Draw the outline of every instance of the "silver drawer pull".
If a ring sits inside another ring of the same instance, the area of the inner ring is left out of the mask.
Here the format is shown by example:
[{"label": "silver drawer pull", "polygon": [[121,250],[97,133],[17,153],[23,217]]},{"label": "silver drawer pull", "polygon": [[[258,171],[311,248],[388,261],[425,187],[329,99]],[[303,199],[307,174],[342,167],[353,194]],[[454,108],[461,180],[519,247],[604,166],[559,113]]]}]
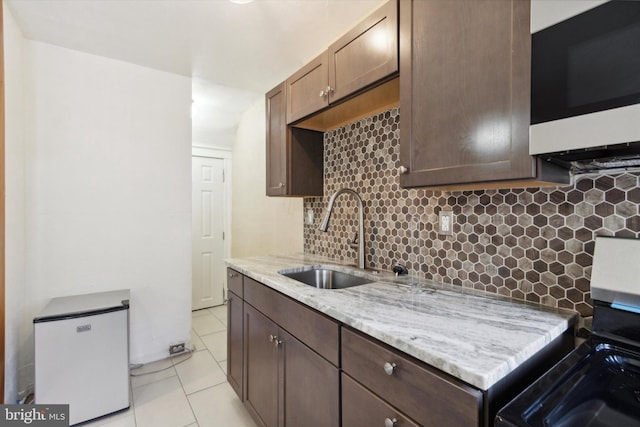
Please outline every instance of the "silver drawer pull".
[{"label": "silver drawer pull", "polygon": [[230,273],[229,276],[230,278],[234,278],[237,277],[237,273]]},{"label": "silver drawer pull", "polygon": [[393,419],[387,418],[385,420],[385,427],[396,427],[398,423],[396,418],[391,418]]},{"label": "silver drawer pull", "polygon": [[269,342],[274,342],[274,340],[277,340],[277,336],[270,334],[269,337]]},{"label": "silver drawer pull", "polygon": [[384,370],[387,375],[392,375],[395,371],[397,367],[398,366],[394,363],[392,363],[386,362],[384,365]]}]

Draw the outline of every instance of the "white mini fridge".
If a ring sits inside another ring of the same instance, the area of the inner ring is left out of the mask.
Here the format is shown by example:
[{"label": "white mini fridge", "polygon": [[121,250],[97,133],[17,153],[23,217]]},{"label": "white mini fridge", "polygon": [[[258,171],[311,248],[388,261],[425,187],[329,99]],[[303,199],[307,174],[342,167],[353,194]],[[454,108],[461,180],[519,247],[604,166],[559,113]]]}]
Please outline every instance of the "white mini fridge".
[{"label": "white mini fridge", "polygon": [[129,290],[114,291],[56,298],[51,300],[34,320],[35,356],[35,404],[69,404],[69,416],[70,426],[128,408],[130,404],[129,385]]}]

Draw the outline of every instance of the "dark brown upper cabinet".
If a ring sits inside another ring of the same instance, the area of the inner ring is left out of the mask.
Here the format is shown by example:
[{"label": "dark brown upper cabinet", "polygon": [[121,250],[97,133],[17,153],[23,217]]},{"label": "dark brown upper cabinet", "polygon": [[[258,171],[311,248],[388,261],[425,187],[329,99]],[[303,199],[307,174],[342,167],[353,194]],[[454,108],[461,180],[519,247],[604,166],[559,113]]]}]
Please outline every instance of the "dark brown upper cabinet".
[{"label": "dark brown upper cabinet", "polygon": [[287,123],[291,123],[322,109],[329,105],[328,88],[328,53],[325,51],[291,76],[286,82],[287,96],[286,102],[287,114]]},{"label": "dark brown upper cabinet", "polygon": [[323,192],[323,133],[311,130],[291,128],[286,125],[286,107],[285,84],[283,83],[266,93],[266,196],[321,196]]},{"label": "dark brown upper cabinet", "polygon": [[329,103],[336,102],[398,71],[398,10],[397,0],[387,2],[368,16],[330,46],[328,50]]},{"label": "dark brown upper cabinet", "polygon": [[286,101],[284,84],[280,84],[266,94],[266,194],[270,196],[286,195],[287,167],[286,169],[287,157],[286,147],[287,141],[286,110]]},{"label": "dark brown upper cabinet", "polygon": [[526,0],[462,0],[452,1],[430,0],[400,0],[400,109],[401,113],[400,182],[402,187],[435,186],[457,188],[473,188],[472,184],[479,188],[501,187],[508,184],[527,185],[544,185],[550,183],[568,183],[568,176],[565,171],[537,160],[528,154],[530,113],[530,2]]},{"label": "dark brown upper cabinet", "polygon": [[331,45],[328,49],[290,77],[287,81],[287,123],[293,123],[346,98],[377,82],[384,80],[398,71],[398,21],[397,0],[391,0],[377,9]]},{"label": "dark brown upper cabinet", "polygon": [[334,43],[324,52],[291,76],[288,80],[266,94],[266,195],[271,196],[323,196],[323,132],[394,106],[399,103],[398,62],[398,0],[391,0],[380,7]]}]

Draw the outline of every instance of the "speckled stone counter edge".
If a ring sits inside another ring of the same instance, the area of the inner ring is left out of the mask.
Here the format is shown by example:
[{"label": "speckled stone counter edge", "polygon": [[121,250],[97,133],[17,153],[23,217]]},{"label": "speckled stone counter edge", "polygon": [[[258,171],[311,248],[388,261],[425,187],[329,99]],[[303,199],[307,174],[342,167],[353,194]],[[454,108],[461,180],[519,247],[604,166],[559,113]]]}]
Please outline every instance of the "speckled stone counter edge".
[{"label": "speckled stone counter edge", "polygon": [[[435,282],[407,277],[397,278],[386,272],[361,271],[352,266],[342,265],[326,258],[299,254],[237,258],[225,260],[229,267],[351,327],[383,342],[480,389],[487,390],[576,323],[577,313],[509,299],[498,295]],[[317,289],[281,275],[280,271],[304,270],[314,266],[324,266],[371,279],[373,283],[340,290]],[[408,284],[420,283],[421,293],[410,292]]]}]

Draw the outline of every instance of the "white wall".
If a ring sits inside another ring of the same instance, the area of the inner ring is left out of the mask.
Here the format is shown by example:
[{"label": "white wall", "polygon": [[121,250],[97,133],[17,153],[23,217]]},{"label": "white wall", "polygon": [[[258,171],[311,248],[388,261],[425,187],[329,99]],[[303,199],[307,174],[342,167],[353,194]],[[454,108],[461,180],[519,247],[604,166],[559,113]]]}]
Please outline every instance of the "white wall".
[{"label": "white wall", "polygon": [[25,64],[26,100],[26,259],[26,298],[22,332],[32,336],[31,319],[54,297],[127,288],[131,289],[130,338],[132,363],[148,362],[167,356],[169,344],[190,339],[191,275],[191,82],[188,78],[37,42],[27,42],[28,47]]},{"label": "white wall", "polygon": [[233,149],[233,163],[232,240],[231,253],[232,257],[286,253],[303,252],[303,198],[291,198],[269,197],[265,195],[266,185],[265,99],[259,99],[243,115],[237,131]]},{"label": "white wall", "polygon": [[262,99],[263,95],[251,91],[223,86],[198,78],[192,78],[192,85],[193,110],[192,119],[192,142],[195,147],[224,150],[231,150],[242,114],[258,99]]},{"label": "white wall", "polygon": [[24,311],[25,287],[25,149],[23,128],[24,122],[23,81],[23,53],[25,41],[9,9],[5,5],[4,9],[5,125],[5,138],[6,220],[5,225],[6,231],[5,240],[6,250],[5,279],[6,283],[5,298],[5,382],[4,387],[5,403],[15,403],[19,390],[19,359],[21,352],[30,346],[30,342],[20,338],[20,326]]}]

